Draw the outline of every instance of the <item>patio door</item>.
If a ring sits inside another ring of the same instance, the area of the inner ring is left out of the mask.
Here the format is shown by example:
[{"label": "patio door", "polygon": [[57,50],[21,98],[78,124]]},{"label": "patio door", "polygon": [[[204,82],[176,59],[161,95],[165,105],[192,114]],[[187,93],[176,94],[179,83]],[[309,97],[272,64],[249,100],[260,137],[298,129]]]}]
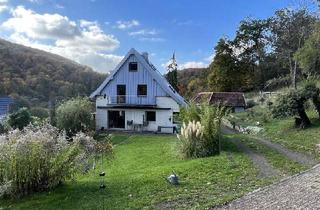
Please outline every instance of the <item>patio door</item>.
[{"label": "patio door", "polygon": [[120,104],[126,103],[126,85],[117,85],[117,103]]},{"label": "patio door", "polygon": [[125,111],[108,111],[108,127],[112,129],[113,128],[119,128],[124,129],[125,127]]}]

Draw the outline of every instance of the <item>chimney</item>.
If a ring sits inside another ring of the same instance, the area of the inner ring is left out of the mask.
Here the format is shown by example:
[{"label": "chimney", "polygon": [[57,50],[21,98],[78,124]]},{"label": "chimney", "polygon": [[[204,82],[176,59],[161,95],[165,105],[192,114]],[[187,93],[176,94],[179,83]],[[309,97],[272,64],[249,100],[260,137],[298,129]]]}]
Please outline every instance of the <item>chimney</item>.
[{"label": "chimney", "polygon": [[142,55],[147,62],[149,63],[148,57],[148,53],[147,52],[143,52]]}]

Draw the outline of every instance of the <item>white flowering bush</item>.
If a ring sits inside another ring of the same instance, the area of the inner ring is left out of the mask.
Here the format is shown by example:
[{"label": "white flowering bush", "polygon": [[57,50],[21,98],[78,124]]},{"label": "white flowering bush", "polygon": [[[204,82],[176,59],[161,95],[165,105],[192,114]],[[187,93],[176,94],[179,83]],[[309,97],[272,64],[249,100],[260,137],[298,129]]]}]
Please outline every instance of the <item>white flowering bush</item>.
[{"label": "white flowering bush", "polygon": [[203,136],[204,128],[201,124],[202,123],[198,122],[192,121],[187,124],[183,123],[180,133],[177,136],[179,140],[179,148],[180,152],[184,158],[197,157],[198,157],[201,151],[202,144],[203,140]]},{"label": "white flowering bush", "polygon": [[16,129],[0,136],[0,196],[19,196],[29,194],[33,192],[42,191],[53,188],[67,179],[72,178],[78,172],[83,172],[87,171],[90,158],[95,150],[95,141],[90,137],[82,133],[78,133],[71,142],[66,140],[65,134],[49,124],[38,126],[30,125],[21,130]]}]

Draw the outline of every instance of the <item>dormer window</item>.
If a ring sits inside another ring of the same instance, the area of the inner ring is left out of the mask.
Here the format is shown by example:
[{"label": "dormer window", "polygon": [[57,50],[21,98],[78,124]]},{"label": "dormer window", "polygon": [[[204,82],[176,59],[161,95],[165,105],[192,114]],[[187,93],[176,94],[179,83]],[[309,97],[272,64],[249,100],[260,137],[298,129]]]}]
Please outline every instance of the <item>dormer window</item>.
[{"label": "dormer window", "polygon": [[129,71],[134,72],[136,72],[138,69],[138,63],[136,62],[130,62],[129,65]]}]

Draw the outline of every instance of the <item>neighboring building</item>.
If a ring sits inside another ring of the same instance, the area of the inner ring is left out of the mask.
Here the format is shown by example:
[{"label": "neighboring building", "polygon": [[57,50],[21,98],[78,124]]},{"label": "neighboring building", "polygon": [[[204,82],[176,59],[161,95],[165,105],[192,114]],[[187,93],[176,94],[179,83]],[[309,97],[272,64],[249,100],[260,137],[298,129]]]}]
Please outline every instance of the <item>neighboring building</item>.
[{"label": "neighboring building", "polygon": [[90,98],[96,100],[96,129],[101,130],[105,129],[114,130],[151,131],[154,132],[173,132],[176,125],[175,118],[180,110],[180,106],[186,106],[187,104],[183,97],[178,94],[166,80],[149,61],[147,53],[140,54],[135,49],[131,49],[115,69],[98,88],[91,94]]},{"label": "neighboring building", "polygon": [[240,92],[201,92],[197,94],[197,96],[192,100],[196,103],[199,103],[206,102],[212,105],[216,105],[220,104],[227,107],[231,108],[233,112],[242,112],[244,111],[246,107],[246,103],[244,94]]},{"label": "neighboring building", "polygon": [[13,99],[11,97],[5,96],[0,96],[0,123],[4,117],[9,113],[10,109],[10,107],[13,103]]}]

